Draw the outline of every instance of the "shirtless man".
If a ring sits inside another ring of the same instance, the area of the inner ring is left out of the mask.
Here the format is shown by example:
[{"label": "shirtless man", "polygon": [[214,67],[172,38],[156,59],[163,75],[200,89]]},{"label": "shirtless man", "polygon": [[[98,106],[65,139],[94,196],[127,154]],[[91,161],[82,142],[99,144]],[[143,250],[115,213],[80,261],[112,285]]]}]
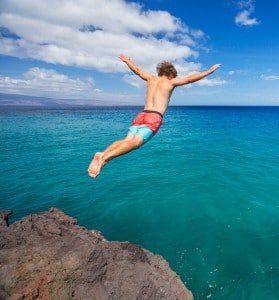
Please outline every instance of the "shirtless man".
[{"label": "shirtless man", "polygon": [[134,73],[147,82],[147,87],[146,100],[144,110],[137,115],[133,122],[125,139],[116,141],[109,146],[102,152],[97,152],[89,166],[88,170],[89,176],[96,178],[107,162],[115,158],[138,148],[152,138],[158,131],[162,123],[163,116],[168,106],[172,92],[178,86],[180,86],[195,82],[211,74],[221,66],[217,64],[205,71],[185,77],[180,78],[176,78],[177,74],[175,67],[170,62],[163,62],[157,65],[158,76],[146,73],[133,63],[130,58],[121,53],[120,58]]}]

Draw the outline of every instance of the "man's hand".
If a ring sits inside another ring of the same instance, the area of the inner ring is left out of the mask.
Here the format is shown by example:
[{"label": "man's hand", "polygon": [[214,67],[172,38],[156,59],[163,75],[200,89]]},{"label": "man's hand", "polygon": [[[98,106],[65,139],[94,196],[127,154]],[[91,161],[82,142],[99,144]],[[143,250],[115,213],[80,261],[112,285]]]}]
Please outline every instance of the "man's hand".
[{"label": "man's hand", "polygon": [[216,64],[209,69],[210,73],[212,73],[222,65],[220,64]]},{"label": "man's hand", "polygon": [[122,61],[126,63],[129,68],[137,75],[141,78],[146,81],[150,78],[151,75],[146,73],[139,67],[135,64],[133,63],[129,57],[124,54],[120,54],[119,57]]},{"label": "man's hand", "polygon": [[127,63],[127,61],[130,61],[130,58],[124,54],[120,54],[119,57],[123,62]]}]

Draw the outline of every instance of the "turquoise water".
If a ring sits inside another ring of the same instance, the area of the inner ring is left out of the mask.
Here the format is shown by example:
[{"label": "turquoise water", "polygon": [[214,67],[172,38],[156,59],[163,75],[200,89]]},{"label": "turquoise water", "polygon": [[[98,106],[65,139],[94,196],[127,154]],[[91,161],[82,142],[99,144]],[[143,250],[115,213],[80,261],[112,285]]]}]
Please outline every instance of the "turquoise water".
[{"label": "turquoise water", "polygon": [[14,213],[13,221],[29,214],[44,210],[54,206],[77,218],[80,224],[90,229],[99,229],[108,240],[129,241],[140,244],[151,251],[165,257],[197,299],[231,299],[274,300],[279,298],[279,108],[195,107],[170,107],[164,118],[164,122],[157,136],[140,149],[110,162],[96,180],[87,177],[87,168],[94,153],[101,150],[113,141],[126,135],[127,129],[140,108],[55,109],[35,108],[2,108],[0,112],[0,146],[1,152],[0,209],[12,209]]}]

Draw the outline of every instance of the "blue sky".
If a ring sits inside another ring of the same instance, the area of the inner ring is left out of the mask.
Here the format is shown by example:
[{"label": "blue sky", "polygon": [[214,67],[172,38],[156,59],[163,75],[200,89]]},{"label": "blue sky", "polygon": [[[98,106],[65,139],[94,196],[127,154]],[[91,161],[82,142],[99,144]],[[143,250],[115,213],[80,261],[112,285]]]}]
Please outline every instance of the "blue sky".
[{"label": "blue sky", "polygon": [[119,60],[118,55],[124,53],[131,57],[134,62],[147,72],[154,73],[157,63],[166,60],[173,62],[177,69],[179,76],[185,76],[208,68],[217,63],[223,65],[214,74],[194,84],[177,88],[172,96],[171,105],[279,105],[279,48],[278,21],[279,1],[249,0],[220,0],[216,1],[200,0],[191,1],[157,0],[128,1],[114,0],[0,0],[0,93],[29,95],[55,98],[72,99],[73,103],[93,103],[100,101],[134,104],[144,104],[145,83],[133,75],[126,66]]}]

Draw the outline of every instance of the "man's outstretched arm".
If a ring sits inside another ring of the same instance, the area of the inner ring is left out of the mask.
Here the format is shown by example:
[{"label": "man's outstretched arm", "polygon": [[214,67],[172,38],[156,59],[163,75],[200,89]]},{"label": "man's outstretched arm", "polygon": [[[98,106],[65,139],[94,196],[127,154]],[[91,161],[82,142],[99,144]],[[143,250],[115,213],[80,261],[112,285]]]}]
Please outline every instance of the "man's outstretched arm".
[{"label": "man's outstretched arm", "polygon": [[221,66],[220,64],[216,64],[209,69],[205,71],[203,71],[199,73],[193,74],[189,76],[181,78],[176,78],[172,79],[172,81],[175,86],[184,85],[195,82],[204,78],[213,73],[217,69]]},{"label": "man's outstretched arm", "polygon": [[139,67],[131,61],[131,59],[124,54],[120,54],[120,59],[127,64],[127,65],[133,72],[144,80],[148,80],[149,79],[151,75],[146,73]]}]

